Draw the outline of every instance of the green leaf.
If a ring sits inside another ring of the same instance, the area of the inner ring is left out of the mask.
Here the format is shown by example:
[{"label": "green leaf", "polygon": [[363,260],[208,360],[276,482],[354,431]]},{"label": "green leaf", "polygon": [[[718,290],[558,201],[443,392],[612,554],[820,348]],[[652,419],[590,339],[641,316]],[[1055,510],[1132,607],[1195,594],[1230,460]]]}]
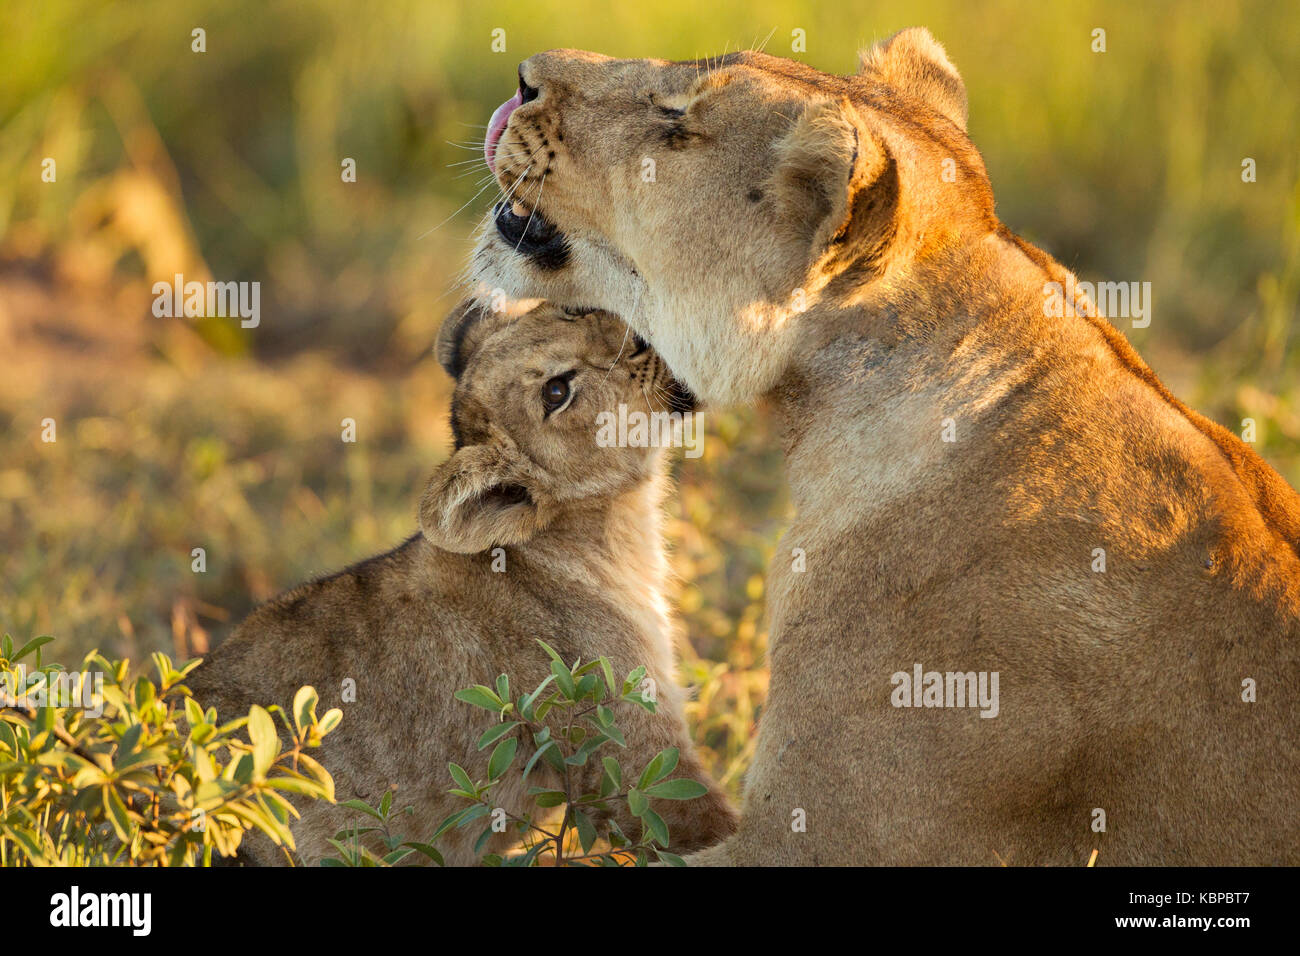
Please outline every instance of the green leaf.
[{"label": "green leaf", "polygon": [[135,703],[138,710],[143,710],[151,704],[156,696],[156,689],[153,683],[141,674],[134,684],[133,692]]},{"label": "green leaf", "polygon": [[137,723],[127,728],[120,739],[118,746],[118,759],[135,752],[144,730],[143,724]]},{"label": "green leaf", "polygon": [[623,684],[622,692],[625,696],[629,694],[638,687],[646,672],[646,668],[643,664],[630,672]]},{"label": "green leaf", "polygon": [[127,808],[116,788],[110,785],[105,785],[102,789],[104,809],[119,839],[124,843],[129,843],[131,839],[131,823]]},{"label": "green leaf", "polygon": [[490,823],[477,837],[472,850],[474,856],[478,856],[491,838],[493,834],[493,827]]},{"label": "green leaf", "polygon": [[294,776],[278,776],[268,781],[269,786],[277,790],[301,795],[316,799],[326,799],[328,791],[325,787],[313,780]]},{"label": "green leaf", "polygon": [[523,773],[523,782],[527,780],[529,774],[539,759],[550,750],[557,747],[555,740],[547,740],[540,748],[535,751],[526,764]]},{"label": "green leaf", "polygon": [[202,663],[202,658],[193,658],[181,665],[178,671],[178,675],[179,679],[183,679]]},{"label": "green leaf", "polygon": [[637,787],[643,789],[669,775],[676,768],[680,754],[678,748],[672,747],[660,751],[646,766],[637,783]]},{"label": "green leaf", "polygon": [[167,689],[179,678],[169,657],[160,651],[155,651],[150,655],[159,676],[160,687]]},{"label": "green leaf", "polygon": [[333,731],[340,723],[344,714],[340,708],[330,708],[320,719],[318,723],[318,729],[321,736],[324,736]]},{"label": "green leaf", "polygon": [[611,663],[607,657],[601,656],[598,661],[601,667],[607,689],[612,693],[616,686]]},{"label": "green leaf", "polygon": [[510,701],[509,684],[509,680],[507,675],[504,673],[498,676],[495,686],[497,696],[503,701]]},{"label": "green leaf", "polygon": [[574,699],[576,687],[571,672],[563,663],[557,660],[551,662],[551,670],[556,679],[556,683],[564,697],[570,700]]},{"label": "green leaf", "polygon": [[170,763],[170,758],[167,748],[162,746],[154,746],[132,754],[118,760],[115,765],[114,769],[117,774],[132,770],[137,770],[152,766],[166,765]]},{"label": "green leaf", "polygon": [[489,688],[483,685],[476,685],[473,687],[457,691],[453,695],[457,700],[498,713],[504,707],[504,702]]},{"label": "green leaf", "polygon": [[660,861],[675,867],[687,867],[686,862],[679,856],[662,849],[656,848],[655,851]]},{"label": "green leaf", "polygon": [[650,834],[661,846],[667,846],[669,839],[668,828],[664,820],[653,809],[648,809],[640,816]]},{"label": "green leaf", "polygon": [[304,753],[300,753],[297,758],[299,770],[321,783],[327,789],[327,800],[334,801],[334,785],[332,777],[318,762]]},{"label": "green leaf", "polygon": [[4,837],[13,839],[34,866],[52,862],[47,855],[34,834],[26,828],[5,826],[0,832]]},{"label": "green leaf", "polygon": [[707,787],[698,781],[686,778],[679,778],[661,782],[648,787],[644,791],[646,795],[660,799],[679,800],[695,799],[707,793]]},{"label": "green leaf", "polygon": [[559,745],[548,748],[545,748],[544,758],[549,765],[559,774],[563,774],[565,770],[565,762]]},{"label": "green leaf", "polygon": [[566,799],[564,792],[559,790],[541,790],[534,795],[534,801],[537,806],[541,808],[550,808],[558,806],[564,803]]},{"label": "green leaf", "polygon": [[[459,824],[462,817],[471,810],[475,808],[472,806],[454,812],[444,819],[435,830],[432,836],[432,840],[437,840],[441,835]],[[478,804],[474,806],[482,806]]]},{"label": "green leaf", "polygon": [[566,758],[564,763],[571,766],[580,766],[585,765],[589,757],[593,753],[608,740],[603,734],[596,733],[587,737],[573,754]]},{"label": "green leaf", "polygon": [[477,744],[477,749],[481,751],[522,724],[519,720],[510,722],[504,722],[493,726],[480,737]]},{"label": "green leaf", "polygon": [[573,810],[573,820],[578,832],[583,854],[589,853],[592,845],[596,842],[597,832],[594,824],[588,816],[580,810]]},{"label": "green leaf", "polygon": [[3,655],[12,663],[16,663],[24,657],[54,640],[53,636],[47,635],[44,635],[34,638],[20,647],[16,653]]},{"label": "green leaf", "polygon": [[558,663],[562,666],[565,666],[563,660],[560,656],[551,646],[541,639],[536,639],[538,643],[550,657],[552,661]]},{"label": "green leaf", "polygon": [[402,846],[409,847],[422,854],[430,860],[440,866],[444,866],[445,862],[441,853],[434,847],[427,843],[412,841],[405,841]]},{"label": "green leaf", "polygon": [[493,751],[488,763],[488,780],[497,780],[509,767],[515,758],[518,742],[517,738],[509,737],[499,742]]},{"label": "green leaf", "polygon": [[460,788],[469,791],[476,791],[476,787],[466,771],[458,765],[454,763],[449,763],[448,766],[451,776]]},{"label": "green leaf", "polygon": [[605,772],[613,783],[615,790],[621,789],[622,785],[622,775],[621,768],[618,761],[612,757],[605,757],[601,759]]},{"label": "green leaf", "polygon": [[598,700],[600,696],[598,692],[600,685],[600,680],[595,674],[586,674],[581,676],[580,680],[576,684],[574,695],[575,699],[582,700],[590,697]]},{"label": "green leaf", "polygon": [[547,676],[532,692],[521,696],[519,703],[519,711],[525,718],[531,720],[535,719],[535,715],[533,711],[534,705],[537,700],[545,689],[554,679],[554,674]]},{"label": "green leaf", "polygon": [[233,780],[241,784],[248,784],[253,782],[255,770],[255,763],[251,754],[246,753],[240,756],[239,760],[235,763],[232,775]]},{"label": "green leaf", "polygon": [[300,738],[306,730],[316,723],[315,712],[319,699],[318,695],[314,687],[308,685],[300,688],[295,695],[292,707],[296,729]]},{"label": "green leaf", "polygon": [[480,803],[470,807],[464,813],[456,824],[457,828],[462,828],[468,824],[487,815],[491,812],[488,806]]},{"label": "green leaf", "polygon": [[[561,692],[557,691],[551,694],[535,708],[535,716],[537,720],[544,720],[552,707],[561,701],[562,697]],[[552,679],[555,675],[551,675]]]},{"label": "green leaf", "polygon": [[612,741],[620,747],[626,748],[627,744],[626,740],[621,730],[611,723],[610,725],[601,729],[603,736]]},{"label": "green leaf", "polygon": [[633,815],[639,817],[648,811],[649,807],[648,799],[636,788],[631,788],[628,793],[628,798],[629,808]]},{"label": "green leaf", "polygon": [[227,796],[240,788],[232,781],[218,779],[209,781],[201,781],[194,789],[194,806],[210,813],[221,805]]},{"label": "green leaf", "polygon": [[263,779],[274,762],[280,750],[280,743],[273,720],[267,710],[254,704],[249,713],[248,734],[253,747],[253,766],[255,779]]},{"label": "green leaf", "polygon": [[364,813],[378,820],[383,820],[382,815],[364,801],[357,799],[352,799],[338,804],[338,806]]}]

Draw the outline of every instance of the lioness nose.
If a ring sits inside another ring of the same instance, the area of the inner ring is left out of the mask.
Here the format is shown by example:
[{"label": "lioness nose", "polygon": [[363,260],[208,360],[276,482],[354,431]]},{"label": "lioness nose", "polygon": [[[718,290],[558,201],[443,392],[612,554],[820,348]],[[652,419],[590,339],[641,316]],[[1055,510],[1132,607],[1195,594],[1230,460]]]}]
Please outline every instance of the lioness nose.
[{"label": "lioness nose", "polygon": [[606,66],[614,62],[611,57],[584,51],[565,49],[555,49],[531,55],[519,64],[519,88],[522,102],[526,103],[541,96],[562,99],[571,91],[592,89],[597,85]]},{"label": "lioness nose", "polygon": [[540,91],[537,87],[531,86],[527,83],[524,77],[524,73],[523,64],[521,64],[518,72],[519,80],[519,88],[521,103],[525,104],[534,100],[538,97]]}]

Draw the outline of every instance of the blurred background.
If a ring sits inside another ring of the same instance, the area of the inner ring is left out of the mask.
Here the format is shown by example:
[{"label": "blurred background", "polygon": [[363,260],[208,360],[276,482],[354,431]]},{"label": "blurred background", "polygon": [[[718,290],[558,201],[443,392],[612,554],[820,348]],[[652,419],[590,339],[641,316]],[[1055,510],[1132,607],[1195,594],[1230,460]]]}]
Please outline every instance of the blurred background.
[{"label": "blurred background", "polygon": [[[534,51],[567,45],[621,56],[696,57],[756,46],[838,73],[854,72],[858,48],[911,24],[927,25],[945,45],[969,87],[971,135],[987,160],[1002,220],[1088,280],[1151,281],[1154,307],[1149,329],[1118,325],[1177,394],[1239,434],[1244,417],[1257,421],[1257,449],[1300,486],[1300,335],[1294,326],[1300,285],[1300,6],[1293,3],[784,2],[761,0],[606,5],[592,0],[416,3],[7,0],[0,17],[0,632],[55,635],[54,656],[72,664],[91,646],[138,660],[154,649],[194,657],[222,638],[252,606],[288,586],[394,546],[415,529],[415,506],[429,471],[446,456],[449,382],[429,353],[439,322],[454,303],[472,229],[496,196],[475,160],[490,111],[514,91],[516,63]],[[766,689],[762,574],[788,510],[774,436],[763,410],[710,412],[704,458],[681,463],[671,531],[688,636],[684,676],[699,689],[691,717],[716,773],[735,789]],[[173,277],[261,282],[261,326],[245,330],[235,318],[155,318],[151,285]],[[357,443],[340,441],[343,418],[356,420]],[[343,159],[356,160],[356,183],[341,181]],[[192,572],[192,549],[205,549],[206,572]],[[193,29],[206,31],[206,52],[191,51]],[[1244,158],[1255,160],[1257,182],[1242,182]],[[42,442],[43,420],[54,419],[57,441]],[[1106,52],[1091,51],[1097,28],[1106,30]],[[42,181],[44,159],[55,159],[55,182]]]}]

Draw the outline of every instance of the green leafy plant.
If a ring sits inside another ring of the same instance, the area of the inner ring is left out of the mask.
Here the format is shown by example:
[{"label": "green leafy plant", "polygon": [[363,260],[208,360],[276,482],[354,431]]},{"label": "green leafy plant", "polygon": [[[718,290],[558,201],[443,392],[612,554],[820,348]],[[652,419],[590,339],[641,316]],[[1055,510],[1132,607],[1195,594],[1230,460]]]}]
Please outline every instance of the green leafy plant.
[{"label": "green leafy plant", "polygon": [[[333,801],[333,781],[327,771],[306,753],[338,726],[343,714],[335,708],[317,718],[317,691],[305,686],[295,694],[291,716],[278,707],[252,707],[247,715],[219,725],[215,708],[204,709],[181,681],[202,661],[196,658],[177,667],[164,653],[151,655],[158,682],[141,675],[131,681],[129,660],[108,660],[93,650],[83,661],[79,693],[69,701],[68,687],[77,687],[58,664],[42,665],[41,648],[52,639],[39,636],[16,650],[8,634],[0,642],[0,865],[209,865],[215,855],[233,857],[247,831],[260,830],[279,846],[294,849],[289,820],[298,816],[289,796]],[[286,748],[276,730],[273,713],[285,724],[289,742]],[[29,673],[23,661],[30,657],[34,666]]]},{"label": "green leafy plant", "polygon": [[[443,856],[431,844],[408,840],[393,834],[392,825],[398,814],[411,814],[414,807],[408,806],[398,811],[393,806],[393,791],[388,789],[374,807],[360,799],[349,800],[339,804],[377,822],[377,824],[355,825],[338,833],[329,841],[341,854],[336,858],[326,858],[321,861],[323,866],[338,867],[383,867],[395,865],[414,853],[419,853],[436,864],[443,865]],[[382,843],[386,851],[381,856],[361,844],[362,838],[371,835]]]},{"label": "green leafy plant", "polygon": [[[513,832],[519,842],[519,852],[484,854],[482,862],[495,866],[572,865],[603,866],[646,865],[652,860],[682,866],[682,859],[664,849],[669,843],[668,825],[652,807],[650,799],[687,800],[702,796],[707,789],[697,781],[684,778],[670,779],[680,757],[676,747],[660,751],[637,774],[626,772],[617,754],[628,745],[615,720],[615,707],[635,705],[653,713],[657,705],[639,690],[646,668],[638,667],[617,683],[607,658],[567,665],[553,648],[539,640],[551,660],[551,674],[531,691],[512,699],[507,675],[498,676],[494,687],[479,685],[456,692],[457,700],[495,713],[500,720],[479,738],[478,751],[490,750],[483,778],[476,779],[457,763],[448,764],[455,786],[448,792],[469,802],[444,820],[434,834],[434,842],[451,830],[487,821],[476,840],[475,854],[482,852],[495,832]],[[531,806],[510,810],[497,806],[494,796],[504,781],[517,774],[525,785],[541,761],[558,775],[559,787],[527,786]],[[630,814],[640,822],[640,833],[631,836],[609,815],[618,801],[625,801]],[[582,789],[578,769],[600,760],[599,784],[595,792]],[[607,821],[607,832],[600,833],[599,821]]]}]

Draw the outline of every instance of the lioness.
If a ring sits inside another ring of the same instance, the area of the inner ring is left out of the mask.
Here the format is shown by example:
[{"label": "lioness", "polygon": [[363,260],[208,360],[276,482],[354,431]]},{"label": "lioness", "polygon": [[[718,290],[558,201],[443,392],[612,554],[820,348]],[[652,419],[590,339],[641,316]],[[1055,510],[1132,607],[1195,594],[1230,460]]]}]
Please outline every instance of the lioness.
[{"label": "lioness", "polygon": [[[412,839],[427,839],[441,820],[465,802],[447,794],[449,760],[481,773],[486,755],[477,753],[476,740],[495,722],[492,715],[454,700],[453,692],[507,672],[516,689],[530,690],[549,674],[549,658],[535,640],[541,637],[568,661],[607,656],[620,677],[643,663],[657,690],[657,713],[624,703],[615,712],[630,749],[617,754],[625,767],[639,771],[664,747],[680,748],[678,773],[708,785],[709,793],[695,801],[655,801],[676,851],[705,847],[736,831],[736,815],[694,756],[674,675],[661,509],[668,485],[663,447],[601,447],[597,441],[597,414],[626,405],[630,412],[689,411],[693,401],[654,352],[632,338],[616,317],[599,313],[571,316],[545,304],[517,320],[463,307],[444,323],[437,348],[442,365],[457,379],[450,413],[456,451],[432,476],[419,508],[420,532],[392,551],[288,592],[254,612],[196,671],[189,683],[203,706],[215,705],[224,717],[246,712],[251,704],[288,703],[299,685],[314,684],[327,707],[337,705],[344,680],[355,680],[355,703],[343,703],[344,721],[325,741],[319,759],[334,776],[339,801],[358,796],[373,802],[386,788],[395,787],[397,804],[416,808],[401,826]],[[327,804],[310,803],[293,829],[300,858],[313,863],[331,851],[326,841],[345,825],[348,815]],[[451,830],[438,844],[448,864],[469,864],[480,827]],[[493,792],[501,807],[514,814],[524,802],[517,772]],[[600,761],[573,768],[572,786],[591,793],[599,787]],[[264,865],[287,859],[264,839],[249,840],[247,856]],[[627,834],[640,832],[624,801],[614,801],[614,817]],[[529,785],[559,786],[543,760],[531,774]],[[488,845],[499,852],[518,836],[510,831]],[[516,762],[532,750],[527,738]]]},{"label": "lioness", "polygon": [[771,399],[784,425],[788,478],[797,513],[770,571],[771,689],[746,787],[739,834],[693,861],[746,864],[1083,864],[1097,848],[1102,864],[1299,864],[1300,497],[1238,438],[1180,403],[1084,297],[1065,297],[1073,276],[999,223],[983,161],[966,134],[966,89],[937,41],[914,28],[865,51],[856,76],[837,76],[754,51],[694,62],[623,60],[568,49],[541,53],[521,63],[519,93],[493,116],[486,142],[489,163],[509,197],[479,237],[473,271],[482,288],[620,312],[696,394],[717,403]]}]

